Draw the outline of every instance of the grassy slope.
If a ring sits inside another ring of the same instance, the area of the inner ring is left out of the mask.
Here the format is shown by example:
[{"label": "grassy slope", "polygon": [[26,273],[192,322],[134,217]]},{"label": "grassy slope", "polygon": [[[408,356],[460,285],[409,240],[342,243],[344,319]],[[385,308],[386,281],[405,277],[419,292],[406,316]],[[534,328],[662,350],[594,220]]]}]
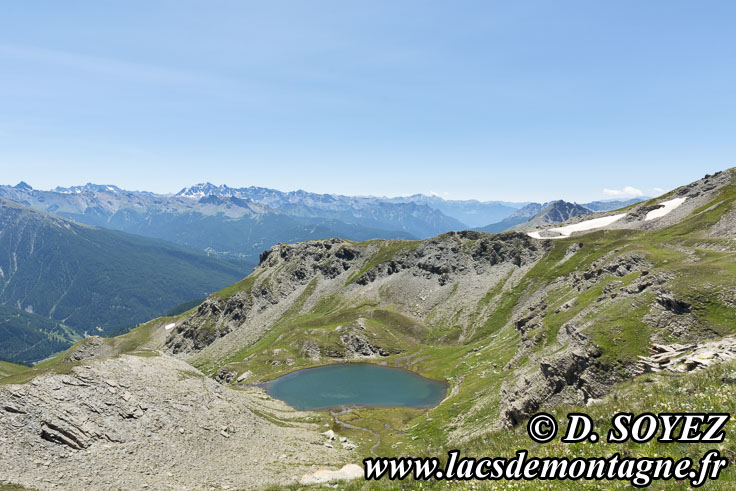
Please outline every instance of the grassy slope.
[{"label": "grassy slope", "polygon": [[0,491],[21,491],[26,489],[28,489],[24,487],[19,485],[8,483],[7,483],[0,481]]},{"label": "grassy slope", "polygon": [[28,370],[27,366],[15,364],[10,362],[0,361],[0,378],[9,376],[17,374],[22,372]]}]

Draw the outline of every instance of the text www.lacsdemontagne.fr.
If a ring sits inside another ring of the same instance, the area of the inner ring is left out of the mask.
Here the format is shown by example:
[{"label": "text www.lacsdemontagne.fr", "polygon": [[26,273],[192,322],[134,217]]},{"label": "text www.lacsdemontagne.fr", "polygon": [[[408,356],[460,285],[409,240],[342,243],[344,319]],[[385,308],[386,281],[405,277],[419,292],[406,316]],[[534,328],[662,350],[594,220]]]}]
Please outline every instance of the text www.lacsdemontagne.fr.
[{"label": "text www.lacsdemontagne.fr", "polygon": [[674,459],[665,457],[649,458],[622,457],[617,453],[609,457],[581,458],[572,459],[552,457],[538,458],[528,456],[527,450],[519,450],[514,458],[461,458],[458,450],[448,452],[447,463],[442,467],[439,458],[368,458],[364,460],[365,480],[379,480],[385,477],[391,480],[410,478],[417,480],[566,480],[628,481],[635,487],[646,487],[656,480],[688,480],[693,487],[699,487],[709,479],[717,479],[720,472],[727,464],[727,460],[722,458],[717,450],[708,451],[700,460],[699,471],[690,458]]}]

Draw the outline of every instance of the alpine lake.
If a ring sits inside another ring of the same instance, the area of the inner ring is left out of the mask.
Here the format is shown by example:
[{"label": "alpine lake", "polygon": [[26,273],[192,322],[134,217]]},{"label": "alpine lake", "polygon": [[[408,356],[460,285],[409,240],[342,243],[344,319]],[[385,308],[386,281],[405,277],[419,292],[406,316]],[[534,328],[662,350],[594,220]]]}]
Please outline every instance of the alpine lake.
[{"label": "alpine lake", "polygon": [[346,363],[307,368],[292,372],[265,383],[264,386],[270,396],[283,401],[297,410],[324,410],[354,406],[361,407],[377,407],[381,408],[404,407],[425,409],[433,407],[440,403],[446,395],[448,386],[445,382],[429,379],[407,370],[368,363]]}]

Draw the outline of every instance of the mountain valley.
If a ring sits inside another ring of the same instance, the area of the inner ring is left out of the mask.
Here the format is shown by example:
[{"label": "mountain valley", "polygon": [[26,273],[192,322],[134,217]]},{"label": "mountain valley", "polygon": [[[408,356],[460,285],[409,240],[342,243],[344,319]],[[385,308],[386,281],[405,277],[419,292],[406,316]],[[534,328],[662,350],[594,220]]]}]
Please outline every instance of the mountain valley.
[{"label": "mountain valley", "polygon": [[102,334],[133,326],[189,300],[202,297],[240,278],[249,271],[251,265],[238,261],[222,260],[169,243],[110,230],[83,225],[0,198],[0,328],[3,332],[0,359],[28,363],[39,360],[64,349],[88,334]]}]

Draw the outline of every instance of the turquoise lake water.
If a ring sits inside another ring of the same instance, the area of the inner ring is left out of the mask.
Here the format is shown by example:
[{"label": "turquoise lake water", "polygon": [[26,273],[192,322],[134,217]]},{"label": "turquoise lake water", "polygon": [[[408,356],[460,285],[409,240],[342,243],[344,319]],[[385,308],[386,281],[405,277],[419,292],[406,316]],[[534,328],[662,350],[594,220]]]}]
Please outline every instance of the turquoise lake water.
[{"label": "turquoise lake water", "polygon": [[267,394],[281,400],[298,410],[311,410],[345,406],[430,408],[436,405],[445,397],[447,390],[447,383],[425,378],[413,372],[374,364],[351,363],[322,366],[295,371],[266,383]]}]

